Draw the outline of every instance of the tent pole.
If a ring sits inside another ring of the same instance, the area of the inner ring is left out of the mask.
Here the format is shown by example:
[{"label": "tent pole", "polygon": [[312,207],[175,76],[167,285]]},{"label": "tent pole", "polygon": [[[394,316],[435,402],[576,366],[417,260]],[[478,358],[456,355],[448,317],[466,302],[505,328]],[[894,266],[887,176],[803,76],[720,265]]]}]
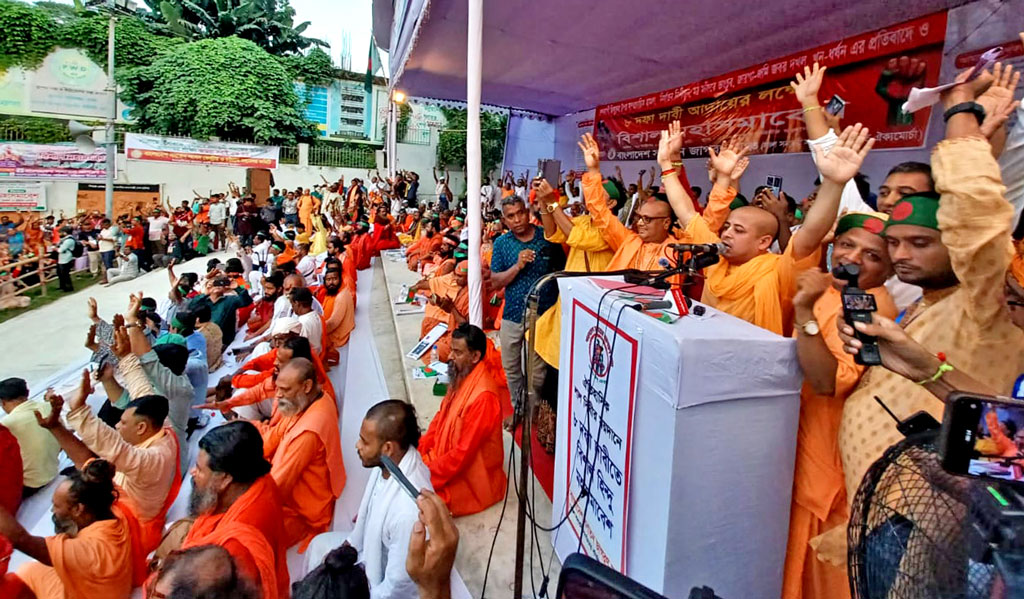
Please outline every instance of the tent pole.
[{"label": "tent pole", "polygon": [[483,0],[468,0],[467,57],[467,129],[466,144],[467,225],[469,230],[469,269],[468,276],[469,298],[469,323],[482,328],[482,296],[481,243],[482,223],[480,193],[481,189],[481,136],[480,113],[482,69]]}]

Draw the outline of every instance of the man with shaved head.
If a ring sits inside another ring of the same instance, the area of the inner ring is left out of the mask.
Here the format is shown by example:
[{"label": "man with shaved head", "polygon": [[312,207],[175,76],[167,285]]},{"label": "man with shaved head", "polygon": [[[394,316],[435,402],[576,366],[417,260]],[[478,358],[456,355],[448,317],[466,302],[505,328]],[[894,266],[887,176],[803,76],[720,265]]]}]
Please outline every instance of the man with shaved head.
[{"label": "man with shaved head", "polygon": [[326,533],[317,537],[310,546],[307,571],[312,570],[323,560],[324,556],[343,542],[358,550],[360,563],[364,565],[372,596],[378,599],[416,597],[416,587],[405,567],[410,536],[420,514],[415,501],[383,464],[383,456],[390,458],[417,490],[433,490],[430,471],[422,460],[417,448],[420,436],[415,409],[411,404],[400,400],[385,400],[371,407],[362,422],[356,447],[362,465],[372,470],[360,503],[354,529],[347,536],[342,533]]},{"label": "man with shaved head", "polygon": [[254,599],[260,596],[258,588],[254,583],[239,572],[235,562],[230,553],[219,545],[205,545],[187,549],[171,555],[162,567],[147,594],[152,597],[166,597],[172,599],[183,597],[202,597],[208,599]]},{"label": "man with shaved head", "polygon": [[264,454],[272,463],[271,474],[280,489],[282,499],[286,545],[291,546],[301,542],[300,553],[314,536],[328,529],[332,519],[335,501],[344,488],[345,474],[340,445],[337,408],[333,396],[324,392],[317,379],[317,370],[313,362],[304,358],[294,358],[280,368],[276,381],[276,413],[269,424],[254,421],[264,440]]},{"label": "man with shaved head", "polygon": [[[816,201],[807,214],[802,228],[794,234],[783,255],[768,252],[778,232],[778,221],[769,211],[750,206],[736,209],[729,214],[720,232],[712,231],[696,213],[673,167],[671,157],[682,145],[681,128],[677,120],[663,133],[658,152],[659,163],[664,170],[662,180],[672,206],[686,234],[696,243],[723,243],[722,261],[707,268],[702,301],[725,312],[781,335],[790,335],[793,319],[792,297],[795,292],[795,278],[799,272],[815,266],[820,262],[821,243],[834,224],[843,187],[857,172],[874,141],[868,139],[868,130],[859,125],[847,128],[827,155],[816,147],[817,163],[823,181]],[[710,150],[711,163],[719,175],[712,193],[736,195],[733,189],[721,189],[746,150],[735,146],[723,146],[720,153]]]}]

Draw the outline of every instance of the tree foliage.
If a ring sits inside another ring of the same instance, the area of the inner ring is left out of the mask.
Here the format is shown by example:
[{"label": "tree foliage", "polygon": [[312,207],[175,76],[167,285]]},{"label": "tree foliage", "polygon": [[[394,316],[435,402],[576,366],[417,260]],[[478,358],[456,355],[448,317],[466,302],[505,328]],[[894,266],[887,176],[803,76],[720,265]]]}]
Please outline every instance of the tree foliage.
[{"label": "tree foliage", "polygon": [[226,139],[250,139],[258,143],[289,144],[315,137],[315,130],[299,111],[300,102],[288,70],[276,59],[250,41],[229,37],[185,44],[168,50],[150,65],[126,70],[120,80],[124,88],[122,98],[135,107],[133,114],[140,129],[168,135],[188,136],[203,139],[216,136]]},{"label": "tree foliage", "polygon": [[2,115],[0,119],[0,130],[10,135],[17,134],[10,139],[22,139],[29,140],[35,143],[49,143],[66,142],[71,138],[65,121],[47,118],[6,115]]},{"label": "tree foliage", "polygon": [[328,46],[324,41],[301,35],[310,26],[308,21],[296,25],[294,21],[295,11],[286,0],[145,0],[151,10],[176,33],[192,40],[196,40],[236,36],[253,42],[271,54],[278,55],[296,54],[313,46]]},{"label": "tree foliage", "polygon": [[[0,0],[0,69],[17,66],[36,68],[50,52],[57,47],[80,48],[97,64],[106,66],[108,28],[108,17],[97,13],[80,11],[74,6],[45,2],[35,6],[12,0]],[[138,17],[120,17],[116,25],[115,63],[118,68],[149,64],[167,48],[183,43],[182,39],[164,34]]]},{"label": "tree foliage", "polygon": [[314,48],[305,55],[301,54],[282,56],[278,58],[290,73],[293,79],[301,81],[308,86],[322,86],[329,85],[337,76],[338,69],[334,66],[331,58],[326,52],[319,48]]},{"label": "tree foliage", "polygon": [[[466,169],[467,121],[467,113],[466,109],[441,108],[446,120],[446,128],[440,132],[437,149],[438,164],[448,166],[454,165]],[[506,139],[507,115],[485,112],[481,112],[481,151],[482,171],[484,175],[500,167],[504,158],[504,148]]]}]

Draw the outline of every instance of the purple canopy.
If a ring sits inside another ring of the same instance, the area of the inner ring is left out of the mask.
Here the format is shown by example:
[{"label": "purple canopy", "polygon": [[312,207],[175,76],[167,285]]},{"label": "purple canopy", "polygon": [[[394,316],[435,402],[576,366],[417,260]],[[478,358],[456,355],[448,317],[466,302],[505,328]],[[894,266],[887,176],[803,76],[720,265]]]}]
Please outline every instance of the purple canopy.
[{"label": "purple canopy", "polygon": [[[885,0],[790,2],[775,0],[759,3],[713,0],[596,2],[589,0],[530,1],[526,0],[491,0],[484,8],[482,103],[521,108],[556,116],[682,85],[913,18],[964,3],[953,0],[908,0],[897,3]],[[374,34],[378,44],[389,47],[392,84],[412,95],[455,100],[465,100],[467,8],[465,0],[374,0]]]}]

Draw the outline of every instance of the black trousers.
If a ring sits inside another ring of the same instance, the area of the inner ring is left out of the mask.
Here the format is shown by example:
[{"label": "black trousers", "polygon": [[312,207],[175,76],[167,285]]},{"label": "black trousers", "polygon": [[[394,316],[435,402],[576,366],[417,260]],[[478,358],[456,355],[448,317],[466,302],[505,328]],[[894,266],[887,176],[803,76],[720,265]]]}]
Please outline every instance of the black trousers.
[{"label": "black trousers", "polygon": [[64,264],[57,264],[57,272],[59,283],[59,290],[67,292],[73,292],[74,289],[71,277],[71,272],[75,261],[71,261]]}]

